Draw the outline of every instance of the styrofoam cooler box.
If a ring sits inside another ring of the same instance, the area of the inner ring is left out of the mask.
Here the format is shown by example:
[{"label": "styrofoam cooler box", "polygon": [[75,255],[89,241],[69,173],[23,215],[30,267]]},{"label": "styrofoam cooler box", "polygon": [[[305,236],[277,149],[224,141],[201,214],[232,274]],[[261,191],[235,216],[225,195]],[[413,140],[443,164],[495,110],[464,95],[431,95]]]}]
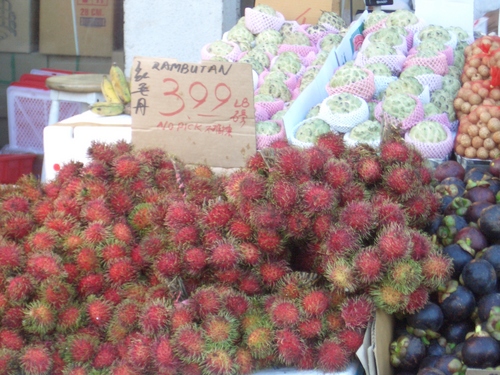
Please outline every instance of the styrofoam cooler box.
[{"label": "styrofoam cooler box", "polygon": [[[52,102],[50,98],[50,91],[46,88],[43,80],[26,80],[12,83],[7,89],[8,124],[9,142],[9,146],[15,149],[20,149],[24,151],[39,154],[43,154],[43,130],[47,125],[49,121],[50,106]],[[71,102],[60,102],[59,121],[69,118],[82,112],[82,107],[81,103]]]},{"label": "styrofoam cooler box", "polygon": [[299,370],[292,368],[286,368],[259,370],[251,375],[364,375],[365,373],[363,368],[359,362],[355,360],[351,362],[346,370],[340,372],[328,373],[318,370]]},{"label": "styrofoam cooler box", "polygon": [[86,163],[90,160],[88,157],[87,152],[93,141],[97,141],[110,143],[122,140],[128,142],[132,142],[131,116],[125,115],[103,117],[88,111],[85,112],[44,128],[43,133],[43,140],[44,156],[42,176],[42,182],[46,182],[54,179],[61,166],[71,161],[78,161]]}]

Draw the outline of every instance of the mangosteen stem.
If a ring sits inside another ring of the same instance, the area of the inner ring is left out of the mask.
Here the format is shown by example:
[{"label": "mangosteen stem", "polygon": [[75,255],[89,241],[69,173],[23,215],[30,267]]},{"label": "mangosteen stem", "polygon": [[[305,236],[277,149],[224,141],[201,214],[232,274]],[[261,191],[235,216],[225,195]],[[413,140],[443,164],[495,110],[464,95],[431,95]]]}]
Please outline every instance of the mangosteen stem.
[{"label": "mangosteen stem", "polygon": [[463,250],[469,253],[474,257],[476,253],[476,252],[471,246],[471,239],[469,238],[464,238],[466,239],[462,239],[456,242]]}]

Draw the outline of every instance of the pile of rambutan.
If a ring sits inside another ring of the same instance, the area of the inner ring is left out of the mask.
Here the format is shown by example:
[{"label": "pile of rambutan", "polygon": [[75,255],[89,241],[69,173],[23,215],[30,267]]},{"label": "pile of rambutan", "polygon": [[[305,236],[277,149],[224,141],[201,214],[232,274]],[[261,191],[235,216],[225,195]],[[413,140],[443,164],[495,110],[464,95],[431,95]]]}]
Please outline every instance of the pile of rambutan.
[{"label": "pile of rambutan", "polygon": [[283,366],[332,372],[345,369],[362,343],[364,333],[377,308],[393,313],[417,311],[426,304],[430,293],[449,279],[451,263],[423,230],[437,212],[440,204],[431,186],[432,176],[420,154],[405,143],[387,142],[378,151],[366,146],[347,148],[338,134],[323,135],[314,148],[300,149],[281,142],[249,158],[246,167],[228,175],[215,173],[206,166],[189,166],[160,149],[135,150],[130,143],[93,143],[88,152],[90,163],[69,162],[63,166],[54,180],[44,184],[28,175],[0,192],[0,375],[145,374],[196,374],[213,375],[250,374],[258,369]]}]

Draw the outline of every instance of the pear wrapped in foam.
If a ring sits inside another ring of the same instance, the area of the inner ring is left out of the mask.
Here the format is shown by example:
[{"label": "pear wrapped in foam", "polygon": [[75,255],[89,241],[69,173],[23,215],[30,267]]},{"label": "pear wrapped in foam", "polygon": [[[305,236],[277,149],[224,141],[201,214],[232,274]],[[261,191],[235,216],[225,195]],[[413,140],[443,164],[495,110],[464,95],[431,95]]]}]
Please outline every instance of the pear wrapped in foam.
[{"label": "pear wrapped in foam", "polygon": [[447,134],[443,127],[439,122],[433,121],[421,121],[411,128],[409,134],[410,138],[417,141],[424,143],[435,143],[442,142],[447,139]]},{"label": "pear wrapped in foam", "polygon": [[396,93],[386,97],[382,103],[382,107],[383,111],[396,118],[396,119],[403,120],[407,118],[412,114],[415,109],[417,103],[412,97],[407,94],[403,93]]}]

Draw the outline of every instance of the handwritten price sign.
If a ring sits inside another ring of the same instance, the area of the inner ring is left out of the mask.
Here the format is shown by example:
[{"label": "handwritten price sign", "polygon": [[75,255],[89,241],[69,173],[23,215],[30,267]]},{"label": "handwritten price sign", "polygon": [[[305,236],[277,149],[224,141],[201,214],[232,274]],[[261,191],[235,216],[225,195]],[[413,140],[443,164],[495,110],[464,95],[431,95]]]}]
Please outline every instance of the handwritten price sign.
[{"label": "handwritten price sign", "polygon": [[340,15],[340,0],[310,0],[306,2],[297,0],[298,1],[282,0],[256,0],[255,5],[262,4],[268,5],[283,14],[286,20],[294,20],[301,24],[316,24],[323,11],[333,11]]},{"label": "handwritten price sign", "polygon": [[[131,108],[133,139],[145,146],[153,145],[164,148],[188,162],[207,163],[216,166],[238,167],[244,165],[244,159],[255,151],[254,95],[251,65],[245,64],[208,61],[199,64],[185,63],[170,59],[135,57],[130,77],[132,94]],[[226,160],[223,164],[221,158]]]}]

